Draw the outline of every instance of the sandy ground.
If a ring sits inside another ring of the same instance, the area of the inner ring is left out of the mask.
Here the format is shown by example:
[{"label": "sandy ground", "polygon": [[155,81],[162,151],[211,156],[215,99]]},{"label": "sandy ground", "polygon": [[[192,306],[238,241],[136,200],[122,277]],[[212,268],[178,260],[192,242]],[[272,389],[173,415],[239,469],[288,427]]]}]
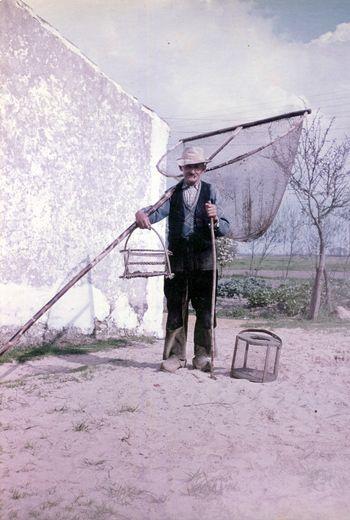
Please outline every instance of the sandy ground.
[{"label": "sandy ground", "polygon": [[208,375],[189,368],[182,369],[173,375],[157,371],[163,343],[141,344],[80,356],[51,357],[19,365],[14,363],[0,366],[1,396],[1,519],[63,519],[197,520],[202,519],[236,520],[350,520],[350,443],[349,430],[350,408],[349,335],[347,329],[326,331],[304,331],[300,329],[276,329],[283,341],[279,379],[273,383],[257,384],[230,378],[229,371],[235,334],[245,326],[241,321],[219,320],[217,339],[220,351],[217,363],[217,381],[210,379]]}]

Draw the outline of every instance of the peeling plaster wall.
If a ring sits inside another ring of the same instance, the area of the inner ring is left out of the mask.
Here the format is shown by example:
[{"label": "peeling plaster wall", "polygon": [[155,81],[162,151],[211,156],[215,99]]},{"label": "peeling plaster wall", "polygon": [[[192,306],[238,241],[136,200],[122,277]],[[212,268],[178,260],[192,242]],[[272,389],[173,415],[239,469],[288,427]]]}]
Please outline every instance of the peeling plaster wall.
[{"label": "peeling plaster wall", "polygon": [[[135,210],[158,199],[165,188],[164,180],[155,171],[156,161],[165,150],[168,137],[168,127],[159,117],[121,89],[51,27],[33,13],[25,4],[11,0],[0,0],[0,50],[1,54],[0,129],[1,204],[0,209],[1,234],[0,241],[0,327],[7,334],[20,326],[64,284],[103,249],[133,221]],[[114,334],[119,330],[161,335],[162,301],[162,279],[125,281],[118,279],[124,269],[121,255],[116,249],[91,271],[76,287],[72,289],[43,317],[30,336],[35,341],[42,339],[43,331],[75,330],[84,333]],[[138,231],[139,241],[149,246],[150,234]]]}]

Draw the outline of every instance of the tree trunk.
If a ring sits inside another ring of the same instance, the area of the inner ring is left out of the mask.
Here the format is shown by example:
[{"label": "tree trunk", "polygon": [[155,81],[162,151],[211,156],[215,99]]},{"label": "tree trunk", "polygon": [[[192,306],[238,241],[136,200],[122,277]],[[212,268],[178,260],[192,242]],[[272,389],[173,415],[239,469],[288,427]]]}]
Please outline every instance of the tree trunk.
[{"label": "tree trunk", "polygon": [[325,247],[322,235],[320,232],[319,258],[318,264],[316,268],[316,274],[313,287],[310,307],[309,318],[312,320],[317,319],[319,312],[321,301],[322,281],[324,273],[325,265]]},{"label": "tree trunk", "polygon": [[253,268],[255,257],[255,245],[253,241],[251,248],[251,253],[249,269],[249,274],[252,275],[253,275]]},{"label": "tree trunk", "polygon": [[285,281],[288,278],[289,272],[290,267],[294,253],[293,242],[291,242],[289,252],[287,264],[284,276]]},{"label": "tree trunk", "polygon": [[334,303],[331,284],[330,281],[326,268],[324,268],[324,278],[326,294],[326,300],[328,311],[330,314],[334,312]]}]

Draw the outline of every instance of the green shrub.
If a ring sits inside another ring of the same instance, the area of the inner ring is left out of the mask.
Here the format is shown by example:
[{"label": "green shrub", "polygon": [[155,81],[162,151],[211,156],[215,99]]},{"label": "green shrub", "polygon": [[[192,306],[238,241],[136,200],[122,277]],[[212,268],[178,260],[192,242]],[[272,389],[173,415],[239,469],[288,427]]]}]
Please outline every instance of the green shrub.
[{"label": "green shrub", "polygon": [[296,283],[290,282],[282,284],[278,287],[274,288],[261,278],[251,277],[233,279],[226,280],[220,280],[218,286],[218,296],[226,298],[239,297],[245,298],[249,307],[253,309],[262,308],[266,308],[266,312],[272,315],[280,314],[290,316],[302,316],[306,314],[308,309],[311,297],[311,287],[310,283]]},{"label": "green shrub", "polygon": [[282,314],[289,316],[301,316],[306,314],[309,306],[311,295],[311,287],[309,283],[295,284],[292,283],[288,284],[281,284],[278,288],[266,287],[252,291],[248,298],[248,304],[252,307],[260,307],[275,306],[277,311]]},{"label": "green shrub", "polygon": [[261,278],[251,277],[244,278],[239,278],[223,279],[219,281],[218,286],[218,296],[223,297],[230,298],[235,297],[240,297],[247,298],[253,291],[261,288],[265,288],[267,284],[265,280]]},{"label": "green shrub", "polygon": [[311,287],[309,283],[303,283],[301,284],[284,284],[274,290],[274,300],[281,312],[289,316],[300,316],[306,314],[311,300]]},{"label": "green shrub", "polygon": [[252,307],[263,307],[274,303],[274,290],[270,287],[264,287],[262,288],[258,288],[252,291],[247,297],[249,306]]}]

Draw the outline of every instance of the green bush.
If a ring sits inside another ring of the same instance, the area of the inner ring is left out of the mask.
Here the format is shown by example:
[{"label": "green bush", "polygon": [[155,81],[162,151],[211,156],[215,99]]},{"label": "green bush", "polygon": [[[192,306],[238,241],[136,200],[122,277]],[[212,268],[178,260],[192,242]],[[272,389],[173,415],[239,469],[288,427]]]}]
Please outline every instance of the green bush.
[{"label": "green bush", "polygon": [[311,300],[311,287],[309,283],[303,283],[301,284],[284,284],[274,290],[274,299],[280,311],[289,316],[300,316],[306,314]]},{"label": "green bush", "polygon": [[265,280],[261,278],[251,277],[245,278],[239,278],[223,279],[219,281],[218,286],[218,291],[217,293],[219,297],[227,297],[225,298],[239,297],[248,298],[251,293],[258,289],[265,288],[267,285]]},{"label": "green bush", "polygon": [[266,287],[262,288],[258,288],[252,291],[247,297],[249,306],[252,307],[263,307],[274,303],[274,290],[270,287]]},{"label": "green bush", "polygon": [[220,280],[218,286],[218,296],[226,298],[237,297],[244,297],[247,301],[248,307],[253,308],[267,308],[268,313],[277,314],[281,314],[289,316],[302,316],[306,314],[308,309],[311,297],[311,285],[308,283],[284,283],[275,289],[262,278],[248,277],[246,278],[241,278],[225,280]]}]

